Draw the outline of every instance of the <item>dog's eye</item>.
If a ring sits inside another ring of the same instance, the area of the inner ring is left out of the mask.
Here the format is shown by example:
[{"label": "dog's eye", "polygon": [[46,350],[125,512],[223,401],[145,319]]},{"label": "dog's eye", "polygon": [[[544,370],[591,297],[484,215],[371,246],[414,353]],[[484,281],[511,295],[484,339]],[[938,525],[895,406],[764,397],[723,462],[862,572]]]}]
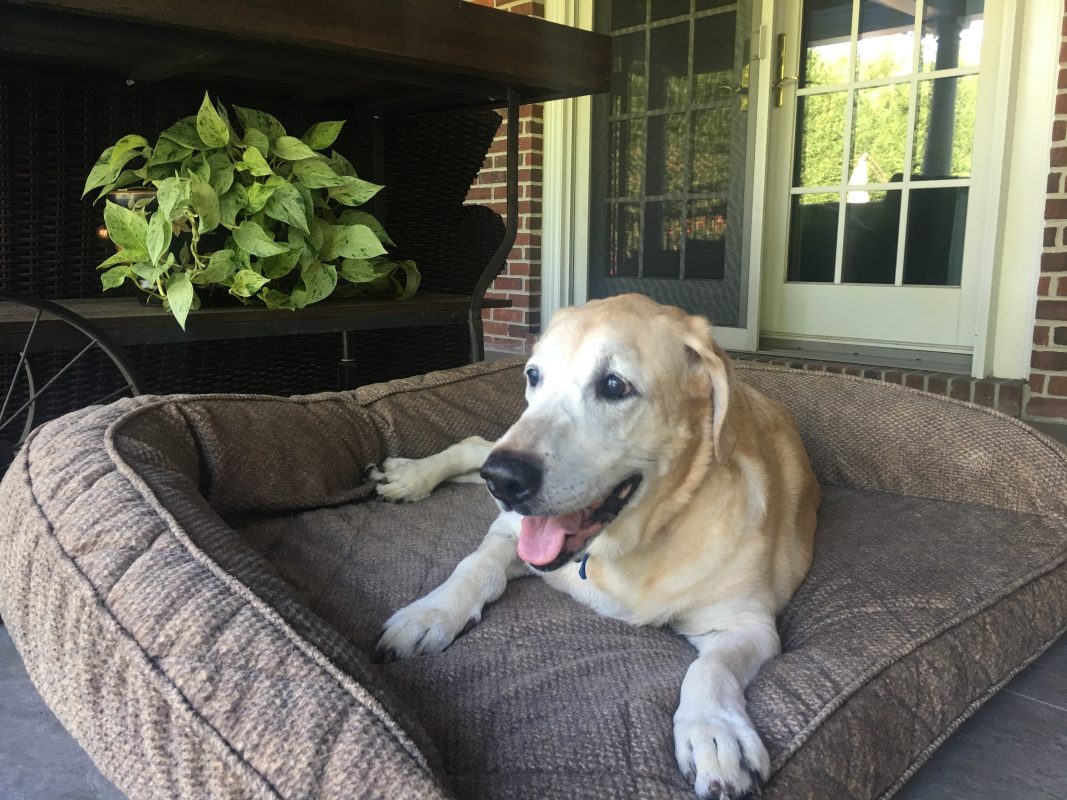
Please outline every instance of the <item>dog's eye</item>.
[{"label": "dog's eye", "polygon": [[631,385],[621,378],[613,373],[610,373],[603,377],[598,385],[598,394],[605,399],[620,399],[631,394],[632,390]]},{"label": "dog's eye", "polygon": [[526,375],[529,387],[534,388],[540,383],[541,378],[539,370],[535,367],[529,367],[526,371]]}]

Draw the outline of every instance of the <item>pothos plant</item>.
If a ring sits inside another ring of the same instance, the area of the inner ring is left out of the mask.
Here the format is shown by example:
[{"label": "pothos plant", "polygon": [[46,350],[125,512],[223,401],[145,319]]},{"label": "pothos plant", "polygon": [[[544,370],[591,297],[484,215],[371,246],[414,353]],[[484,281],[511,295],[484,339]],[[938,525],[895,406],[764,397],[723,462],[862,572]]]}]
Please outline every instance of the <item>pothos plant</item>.
[{"label": "pothos plant", "polygon": [[88,175],[83,196],[99,188],[95,203],[117,189],[137,184],[155,188],[155,198],[126,207],[106,200],[103,219],[117,251],[98,266],[105,291],[129,281],[164,303],[183,328],[189,311],[201,303],[195,287],[222,287],[245,303],[259,302],[274,309],[298,309],[335,294],[347,296],[367,292],[405,299],[415,294],[420,277],[414,262],[391,260],[385,245],[395,245],[375,216],[359,208],[383,187],[360,179],[350,161],[335,151],[325,155],[340,133],[345,121],[316,122],[299,138],[289,135],[277,119],[266,112],[233,106],[241,128],[239,135],[223,104],[213,104],[206,92],[198,113],[180,120],[162,132],[153,146],[141,135],[129,134],[104,151]]}]

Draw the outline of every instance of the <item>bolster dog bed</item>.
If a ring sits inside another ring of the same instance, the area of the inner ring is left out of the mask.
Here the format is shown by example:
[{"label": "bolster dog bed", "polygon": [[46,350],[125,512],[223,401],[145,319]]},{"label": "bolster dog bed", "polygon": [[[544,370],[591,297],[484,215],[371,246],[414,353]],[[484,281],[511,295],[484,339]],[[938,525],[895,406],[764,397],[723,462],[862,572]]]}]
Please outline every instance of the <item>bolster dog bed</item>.
[{"label": "bolster dog bed", "polygon": [[[604,619],[533,578],[514,581],[478,624],[443,653],[378,667],[368,659],[378,628],[391,612],[436,586],[481,539],[496,510],[482,486],[446,485],[417,505],[392,505],[376,500],[364,467],[389,455],[424,456],[469,435],[497,437],[522,412],[523,375],[517,361],[472,366],[338,394],[288,399],[228,396],[141,398],[75,412],[35,432],[0,485],[0,611],[41,695],[111,780],[133,798],[679,798],[693,797],[672,756],[672,717],[692,648],[672,633]],[[876,381],[739,363],[737,377],[786,403],[793,410],[824,491],[811,573],[779,620],[783,653],[764,667],[748,689],[750,712],[774,762],[764,798],[888,798],[967,716],[1062,633],[1067,625],[1067,451],[1018,422],[982,409]]]}]

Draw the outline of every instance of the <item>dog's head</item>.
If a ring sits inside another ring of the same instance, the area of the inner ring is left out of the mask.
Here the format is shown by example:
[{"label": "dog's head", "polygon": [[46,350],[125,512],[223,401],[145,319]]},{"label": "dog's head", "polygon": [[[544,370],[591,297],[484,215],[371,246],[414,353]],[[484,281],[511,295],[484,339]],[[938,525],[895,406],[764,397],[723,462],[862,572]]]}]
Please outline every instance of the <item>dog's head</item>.
[{"label": "dog's head", "polygon": [[[709,322],[636,295],[623,295],[557,313],[526,367],[528,408],[496,445],[481,471],[490,490],[503,507],[523,514],[518,555],[539,570],[552,570],[581,556],[599,534],[606,545],[612,539],[613,522],[669,492],[676,492],[696,468],[706,470],[709,460],[727,461],[732,450],[729,414],[732,376],[728,359],[713,340]],[[616,549],[630,546],[616,541]]]}]

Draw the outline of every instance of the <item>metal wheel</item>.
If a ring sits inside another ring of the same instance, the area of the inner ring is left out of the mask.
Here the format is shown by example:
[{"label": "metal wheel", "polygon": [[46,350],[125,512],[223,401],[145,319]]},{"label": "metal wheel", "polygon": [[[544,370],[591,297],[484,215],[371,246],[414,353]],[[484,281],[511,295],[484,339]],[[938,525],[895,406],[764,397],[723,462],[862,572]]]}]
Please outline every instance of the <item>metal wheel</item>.
[{"label": "metal wheel", "polygon": [[81,407],[108,402],[123,396],[136,396],[142,392],[136,372],[119,347],[107,334],[85,318],[53,302],[19,294],[0,292],[0,322],[3,326],[0,338],[0,472],[7,468],[33,428],[44,422]]}]

